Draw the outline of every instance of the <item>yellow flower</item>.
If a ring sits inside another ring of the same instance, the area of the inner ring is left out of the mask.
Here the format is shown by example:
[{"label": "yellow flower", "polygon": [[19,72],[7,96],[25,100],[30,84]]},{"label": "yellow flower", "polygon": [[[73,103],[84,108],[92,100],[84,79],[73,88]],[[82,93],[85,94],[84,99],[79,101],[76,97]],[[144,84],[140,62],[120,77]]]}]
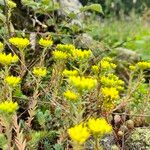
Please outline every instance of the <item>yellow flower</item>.
[{"label": "yellow flower", "polygon": [[18,85],[20,83],[21,79],[20,77],[8,76],[5,78],[5,82],[10,86],[14,87]]},{"label": "yellow flower", "polygon": [[16,112],[17,108],[18,110],[18,106],[17,102],[7,101],[0,103],[0,112],[5,113],[14,114],[12,113]]},{"label": "yellow flower", "polygon": [[107,70],[116,68],[116,65],[113,63],[111,63],[112,59],[109,57],[104,57],[100,62],[100,67],[103,69],[107,69]]},{"label": "yellow flower", "polygon": [[44,47],[48,47],[52,46],[53,42],[51,39],[44,39],[42,37],[39,41],[39,44]]},{"label": "yellow flower", "polygon": [[110,88],[105,87],[103,88],[102,89],[102,93],[105,98],[116,99],[120,98],[119,97],[119,93],[117,89],[112,87]]},{"label": "yellow flower", "polygon": [[138,68],[143,69],[149,69],[150,67],[150,62],[138,62],[137,64]]},{"label": "yellow flower", "polygon": [[112,62],[112,58],[108,57],[103,57],[105,58],[101,59],[109,62]]},{"label": "yellow flower", "polygon": [[103,111],[107,112],[111,110],[115,107],[115,105],[113,101],[104,100],[103,103],[103,107],[102,105]]},{"label": "yellow flower", "polygon": [[68,133],[71,138],[73,142],[77,142],[79,144],[83,144],[90,136],[90,134],[87,127],[82,123],[80,124],[75,126],[69,129],[68,128]]},{"label": "yellow flower", "polygon": [[45,77],[47,73],[47,69],[43,67],[34,67],[33,70],[33,74],[37,76],[38,77]]},{"label": "yellow flower", "polygon": [[130,65],[129,68],[130,70],[134,71],[136,68],[136,66]]},{"label": "yellow flower", "polygon": [[78,77],[80,76],[75,77],[77,76],[70,76],[69,79],[70,84],[72,85],[80,91],[85,90],[92,90],[95,86],[96,88],[97,82],[97,80],[92,78]]},{"label": "yellow flower", "polygon": [[90,50],[83,50],[83,51],[79,49],[76,49],[72,51],[73,58],[77,59],[77,60],[81,61],[89,59],[92,55],[92,51]]},{"label": "yellow flower", "polygon": [[69,70],[65,69],[63,72],[63,75],[66,76],[74,76],[78,75],[78,71],[76,70]]},{"label": "yellow flower", "polygon": [[16,2],[15,4],[12,0],[8,0],[8,6],[12,9],[16,7]]},{"label": "yellow flower", "polygon": [[0,42],[0,52],[2,52],[4,48],[4,46],[2,42]]},{"label": "yellow flower", "polygon": [[58,44],[56,48],[56,50],[68,53],[72,53],[73,50],[75,50],[75,46],[71,44],[64,44],[66,45],[62,44]]},{"label": "yellow flower", "polygon": [[12,56],[12,55],[10,52],[8,55],[4,53],[0,53],[0,63],[4,65],[11,65],[9,64],[17,62],[19,58],[18,57],[17,55]]},{"label": "yellow flower", "polygon": [[109,74],[106,76],[102,76],[101,79],[101,84],[102,82],[103,86],[110,87],[114,87],[118,89],[118,90],[121,89],[119,90],[123,89],[124,82],[117,77],[117,76],[113,74]]},{"label": "yellow flower", "polygon": [[13,37],[9,39],[9,41],[12,45],[16,46],[19,50],[22,50],[26,48],[30,43],[28,39],[26,38]]},{"label": "yellow flower", "polygon": [[59,60],[64,60],[68,58],[68,54],[65,52],[55,50],[53,53],[53,55],[54,59]]},{"label": "yellow flower", "polygon": [[96,119],[93,118],[89,119],[87,123],[88,127],[92,134],[94,134],[96,136],[102,136],[111,132],[112,130],[112,126],[109,124],[107,122],[104,118],[100,118]]},{"label": "yellow flower", "polygon": [[73,101],[76,101],[78,99],[78,95],[72,91],[70,90],[66,90],[68,91],[64,92],[64,97],[65,95],[66,99]]},{"label": "yellow flower", "polygon": [[93,65],[92,68],[92,70],[96,75],[99,71],[99,67],[97,65]]}]

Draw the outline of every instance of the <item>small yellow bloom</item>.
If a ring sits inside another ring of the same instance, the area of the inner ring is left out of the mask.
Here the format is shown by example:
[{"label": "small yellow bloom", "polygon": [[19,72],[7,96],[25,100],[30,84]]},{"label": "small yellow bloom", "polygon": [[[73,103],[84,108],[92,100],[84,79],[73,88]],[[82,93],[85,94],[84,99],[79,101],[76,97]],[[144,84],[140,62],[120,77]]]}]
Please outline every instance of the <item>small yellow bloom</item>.
[{"label": "small yellow bloom", "polygon": [[129,68],[130,70],[134,71],[136,68],[136,66],[130,65]]},{"label": "small yellow bloom", "polygon": [[9,39],[9,41],[12,45],[16,46],[19,50],[22,50],[26,48],[30,43],[28,39],[26,38],[13,37]]},{"label": "small yellow bloom", "polygon": [[119,93],[117,89],[112,87],[110,88],[105,87],[103,88],[102,89],[102,93],[105,98],[116,99],[120,98],[119,97]]},{"label": "small yellow bloom", "polygon": [[83,50],[83,51],[79,49],[74,49],[76,50],[72,51],[73,58],[74,58],[79,61],[81,61],[89,59],[92,55],[92,51],[90,50]]},{"label": "small yellow bloom", "polygon": [[44,39],[42,37],[39,41],[39,44],[44,47],[48,47],[52,46],[53,42],[51,39]]},{"label": "small yellow bloom", "polygon": [[115,106],[114,102],[113,101],[109,101],[105,100],[103,102],[103,111],[108,112],[114,108]]},{"label": "small yellow bloom", "polygon": [[124,82],[117,77],[117,76],[113,74],[109,74],[106,76],[102,76],[101,79],[101,84],[102,82],[103,86],[108,87],[114,87],[119,90],[120,88],[120,90],[123,89]]},{"label": "small yellow bloom", "polygon": [[78,99],[78,95],[72,91],[70,90],[66,90],[68,91],[64,92],[64,96],[67,97],[65,98],[71,101],[76,101]]},{"label": "small yellow bloom", "polygon": [[92,68],[92,70],[96,75],[99,71],[99,67],[97,65],[93,65]]},{"label": "small yellow bloom", "polygon": [[112,126],[109,124],[107,122],[104,118],[100,118],[96,119],[93,118],[89,119],[87,124],[89,129],[93,135],[94,134],[96,136],[102,136],[111,132],[112,130]]},{"label": "small yellow bloom", "polygon": [[15,4],[12,0],[8,0],[8,4],[9,8],[11,8],[12,9],[16,7],[16,2]]},{"label": "small yellow bloom", "polygon": [[2,42],[0,42],[0,52],[2,52],[4,48],[4,46]]},{"label": "small yellow bloom", "polygon": [[53,55],[54,59],[59,60],[66,60],[68,58],[68,54],[65,52],[55,50],[53,53]]},{"label": "small yellow bloom", "polygon": [[100,66],[102,69],[106,69],[107,70],[116,68],[116,66],[113,62],[112,64],[112,59],[109,57],[104,57],[100,62]]},{"label": "small yellow bloom", "polygon": [[150,67],[150,62],[146,62],[142,61],[144,62],[138,62],[137,64],[138,68],[143,69],[149,69]]},{"label": "small yellow bloom", "polygon": [[34,67],[33,70],[33,74],[37,76],[38,77],[45,77],[47,73],[47,69],[43,67]]},{"label": "small yellow bloom", "polygon": [[58,44],[56,48],[56,50],[68,53],[73,53],[71,52],[75,50],[75,46],[71,44]]},{"label": "small yellow bloom", "polygon": [[71,138],[73,142],[77,142],[79,144],[83,144],[90,136],[90,134],[87,127],[82,123],[80,124],[75,126],[69,129],[68,128],[68,133]]},{"label": "small yellow bloom", "polygon": [[9,64],[14,63],[18,61],[19,59],[17,55],[12,56],[12,55],[10,52],[8,55],[4,53],[0,53],[0,63],[4,65],[11,65]]},{"label": "small yellow bloom", "polygon": [[80,76],[75,77],[77,76],[70,76],[69,79],[70,84],[72,85],[80,91],[85,90],[92,90],[95,86],[96,88],[97,82],[97,80],[92,78],[78,77]]},{"label": "small yellow bloom", "polygon": [[20,77],[11,76],[7,76],[5,79],[5,82],[10,86],[14,87],[18,85],[20,83],[21,79]]},{"label": "small yellow bloom", "polygon": [[18,108],[18,106],[17,102],[7,101],[0,103],[0,112],[4,113],[8,113],[11,114],[15,113]]},{"label": "small yellow bloom", "polygon": [[77,76],[78,75],[78,71],[76,70],[69,70],[65,69],[63,72],[63,75],[68,77],[71,76]]},{"label": "small yellow bloom", "polygon": [[103,60],[110,62],[112,62],[112,58],[108,57],[104,57]]}]

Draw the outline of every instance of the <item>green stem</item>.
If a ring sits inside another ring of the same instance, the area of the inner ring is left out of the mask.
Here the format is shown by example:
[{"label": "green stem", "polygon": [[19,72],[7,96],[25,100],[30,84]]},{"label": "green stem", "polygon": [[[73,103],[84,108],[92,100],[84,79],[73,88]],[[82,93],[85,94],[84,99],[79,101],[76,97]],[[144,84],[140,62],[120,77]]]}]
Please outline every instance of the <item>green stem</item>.
[{"label": "green stem", "polygon": [[43,66],[46,53],[47,48],[44,48],[42,52],[42,53],[39,65],[41,68]]},{"label": "green stem", "polygon": [[84,150],[82,145],[78,143],[73,143],[73,150]]},{"label": "green stem", "polygon": [[24,52],[21,48],[20,52],[21,62],[21,75],[19,76],[23,77],[26,70],[26,68],[25,57]]},{"label": "green stem", "polygon": [[95,139],[95,150],[100,150],[99,147],[99,141],[97,137]]},{"label": "green stem", "polygon": [[8,6],[8,4],[6,0],[2,0],[4,1],[5,9],[6,23],[7,28],[9,37],[7,38],[11,37],[11,33],[10,24],[10,17],[11,15],[10,10]]}]

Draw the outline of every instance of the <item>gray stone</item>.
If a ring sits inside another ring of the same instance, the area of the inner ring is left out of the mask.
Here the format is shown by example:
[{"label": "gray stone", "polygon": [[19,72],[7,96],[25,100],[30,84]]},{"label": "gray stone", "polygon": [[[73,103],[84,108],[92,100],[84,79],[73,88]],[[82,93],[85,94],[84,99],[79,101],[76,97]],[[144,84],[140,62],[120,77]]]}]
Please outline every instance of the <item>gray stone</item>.
[{"label": "gray stone", "polygon": [[113,135],[111,133],[110,135],[106,135],[101,141],[101,144],[104,150],[112,150],[112,146],[113,148],[115,144],[115,139]]},{"label": "gray stone", "polygon": [[65,15],[65,16],[73,12],[74,13],[76,14],[80,12],[80,7],[81,9],[82,5],[79,0],[54,0],[54,2],[56,2],[60,4],[60,14]]},{"label": "gray stone", "polygon": [[120,47],[118,49],[117,47],[114,51],[116,52],[117,58],[118,59],[123,60],[121,61],[126,61],[131,63],[134,62],[138,62],[140,59],[140,55],[135,52],[135,51],[128,49]]},{"label": "gray stone", "polygon": [[106,49],[107,51],[107,48],[104,43],[94,40],[93,38],[86,33],[84,33],[82,34],[78,36],[77,36],[74,42],[75,42],[75,46],[79,48],[85,49],[89,49],[92,50],[93,53],[96,57],[100,55],[102,51],[103,53]]},{"label": "gray stone", "polygon": [[131,133],[125,142],[125,150],[150,150],[150,128],[146,127],[148,128],[144,127],[146,128],[137,128],[132,132]]}]

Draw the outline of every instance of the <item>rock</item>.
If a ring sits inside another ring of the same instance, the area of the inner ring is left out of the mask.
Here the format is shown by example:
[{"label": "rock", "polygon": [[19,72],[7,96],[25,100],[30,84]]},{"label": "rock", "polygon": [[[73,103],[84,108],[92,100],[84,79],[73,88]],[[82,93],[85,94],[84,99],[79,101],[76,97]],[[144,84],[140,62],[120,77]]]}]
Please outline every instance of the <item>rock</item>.
[{"label": "rock", "polygon": [[101,144],[104,150],[112,150],[112,148],[115,144],[115,139],[113,135],[114,134],[109,134],[111,135],[107,135],[101,140]]},{"label": "rock", "polygon": [[132,132],[131,133],[125,142],[125,150],[150,150],[150,128],[146,127],[148,128],[144,127],[146,128],[137,128]]},{"label": "rock", "polygon": [[[116,147],[115,143],[115,139],[113,135],[114,134],[108,134],[110,135],[106,135],[101,139],[100,143],[100,147],[101,146],[103,150],[119,150],[117,149],[112,149],[112,147]],[[87,150],[94,150],[93,144],[90,143],[86,143],[85,147],[86,149]],[[94,140],[93,138],[92,140]]]},{"label": "rock", "polygon": [[107,48],[103,43],[102,43],[93,39],[93,38],[86,33],[82,33],[84,34],[81,34],[78,36],[76,38],[74,42],[75,42],[75,46],[82,49],[88,49],[92,50],[92,51],[94,55],[95,56],[97,57],[98,56],[103,52],[108,49]]},{"label": "rock", "polygon": [[138,55],[135,51],[128,49],[120,47],[118,49],[117,47],[114,51],[116,52],[117,58],[117,59],[121,59],[119,60],[130,62],[130,63],[137,62],[140,60],[140,55]]},{"label": "rock", "polygon": [[[60,4],[60,13],[61,15],[65,15],[65,16],[73,12],[74,13],[76,14],[80,12],[80,7],[81,9],[82,5],[79,0],[54,0],[54,2],[56,2]],[[81,14],[77,15],[80,17],[81,17]]]}]

